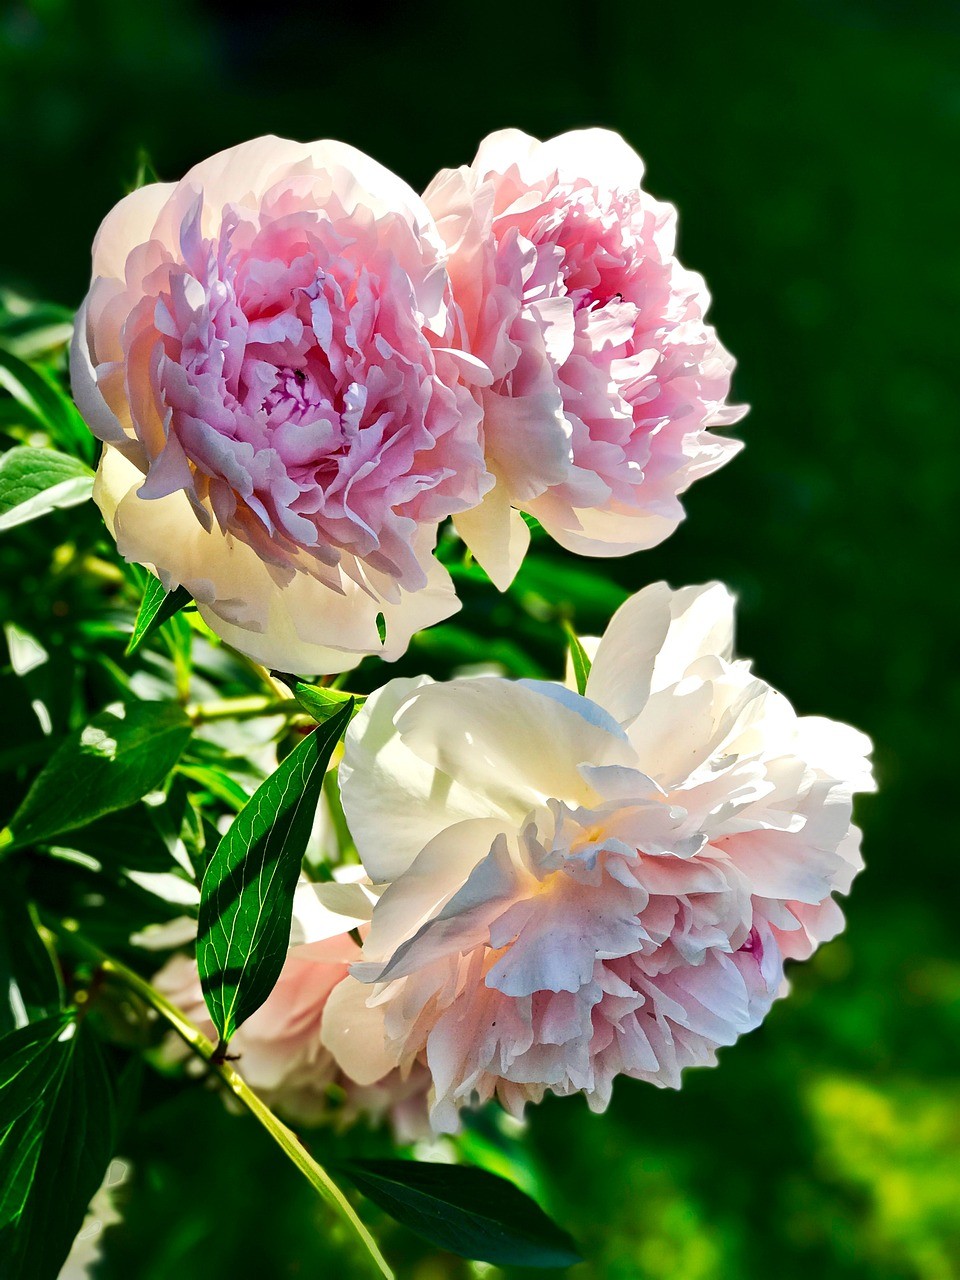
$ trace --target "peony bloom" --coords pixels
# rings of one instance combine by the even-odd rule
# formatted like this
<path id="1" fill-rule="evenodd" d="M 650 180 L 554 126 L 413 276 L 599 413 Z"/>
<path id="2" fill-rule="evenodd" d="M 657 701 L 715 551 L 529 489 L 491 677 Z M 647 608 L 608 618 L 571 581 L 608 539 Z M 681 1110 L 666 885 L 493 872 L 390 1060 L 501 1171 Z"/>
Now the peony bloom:
<path id="1" fill-rule="evenodd" d="M 293 924 L 289 953 L 277 984 L 263 1005 L 240 1027 L 229 1046 L 243 1077 L 266 1101 L 298 1123 L 313 1124 L 333 1119 L 349 1123 L 362 1114 L 376 1118 L 388 1114 L 399 1140 L 412 1140 L 427 1131 L 423 1108 L 428 1074 L 419 1065 L 410 1073 L 389 1072 L 360 1086 L 345 1076 L 321 1041 L 321 1019 L 330 994 L 347 975 L 350 964 L 360 957 L 360 948 L 347 930 L 364 924 L 368 911 L 350 919 L 323 906 L 318 887 L 302 880 L 295 895 Z M 208 1014 L 194 957 L 181 954 L 171 958 L 152 982 L 210 1038 L 216 1041 L 216 1032 Z M 170 1037 L 169 1052 L 178 1059 L 188 1056 L 179 1039 Z M 351 905 L 366 898 L 359 886 L 352 886 Z"/>
<path id="2" fill-rule="evenodd" d="M 872 788 L 867 737 L 841 724 L 796 714 L 784 698 L 732 657 L 733 599 L 721 585 L 672 590 L 657 583 L 625 602 L 599 643 L 584 697 L 560 685 L 486 677 L 454 681 L 394 680 L 372 695 L 348 731 L 341 780 L 344 808 L 368 875 L 389 885 L 376 903 L 362 958 L 328 1000 L 322 1037 L 344 1070 L 358 1079 L 425 1060 L 432 1075 L 431 1119 L 436 1130 L 454 1130 L 459 1107 L 496 1096 L 514 1114 L 546 1093 L 584 1093 L 595 1110 L 606 1107 L 618 1074 L 677 1088 L 684 1067 L 714 1064 L 717 1050 L 758 1025 L 784 988 L 783 961 L 805 958 L 843 927 L 834 892 L 846 893 L 861 865 L 858 830 L 851 823 L 851 793 Z"/>
<path id="3" fill-rule="evenodd" d="M 484 140 L 471 167 L 441 171 L 424 195 L 450 251 L 448 267 L 473 352 L 489 366 L 495 381 L 482 392 L 487 460 L 498 481 L 480 508 L 456 520 L 477 558 L 501 589 L 510 583 L 530 537 L 516 509 L 531 513 L 562 546 L 584 555 L 613 556 L 651 547 L 665 538 L 684 516 L 678 494 L 732 457 L 740 443 L 713 435 L 708 428 L 735 423 L 746 410 L 724 405 L 734 363 L 703 319 L 710 299 L 702 278 L 682 268 L 675 255 L 676 211 L 642 191 L 643 162 L 617 134 L 597 129 L 567 133 L 544 144 L 514 129 L 496 133 Z"/>
<path id="4" fill-rule="evenodd" d="M 180 183 L 151 185 L 126 196 L 105 219 L 94 245 L 92 286 L 77 319 L 70 366 L 74 395 L 89 426 L 105 444 L 95 496 L 125 558 L 154 566 L 165 586 L 185 585 L 209 625 L 234 646 L 273 668 L 324 674 L 350 668 L 367 652 L 400 657 L 414 631 L 450 615 L 458 606 L 447 574 L 431 556 L 439 521 L 478 502 L 492 482 L 483 464 L 476 385 L 490 374 L 461 349 L 439 235 L 422 200 L 390 172 L 351 147 L 327 140 L 306 145 L 265 136 L 197 164 Z"/>

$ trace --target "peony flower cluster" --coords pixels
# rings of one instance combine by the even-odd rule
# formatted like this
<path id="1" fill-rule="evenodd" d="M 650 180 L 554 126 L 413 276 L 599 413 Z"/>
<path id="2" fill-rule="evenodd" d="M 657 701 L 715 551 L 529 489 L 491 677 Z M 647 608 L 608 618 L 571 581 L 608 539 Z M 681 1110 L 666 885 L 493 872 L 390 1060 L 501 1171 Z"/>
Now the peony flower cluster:
<path id="1" fill-rule="evenodd" d="M 519 510 L 531 512 L 564 547 L 589 555 L 618 555 L 659 542 L 683 516 L 677 494 L 732 456 L 738 446 L 708 429 L 735 421 L 742 411 L 725 407 L 732 363 L 705 322 L 706 290 L 674 257 L 674 211 L 641 191 L 642 162 L 617 135 L 593 129 L 540 143 L 513 130 L 490 136 L 470 168 L 440 173 L 423 198 L 372 159 L 342 143 L 259 138 L 198 163 L 179 183 L 149 185 L 126 196 L 106 218 L 94 244 L 92 285 L 77 320 L 70 364 L 74 395 L 91 430 L 105 443 L 94 494 L 124 558 L 153 567 L 166 587 L 186 586 L 210 627 L 239 650 L 275 669 L 312 674 L 346 671 L 368 653 L 396 660 L 416 630 L 446 618 L 459 607 L 450 577 L 433 555 L 440 524 L 449 517 L 499 588 L 510 584 L 530 538 Z"/>
<path id="2" fill-rule="evenodd" d="M 326 1001 L 322 1039 L 347 1075 L 361 1083 L 426 1062 L 431 1076 L 431 1122 L 438 1131 L 454 1131 L 460 1108 L 495 1097 L 515 1115 L 547 1093 L 584 1093 L 595 1110 L 606 1107 L 618 1074 L 676 1088 L 685 1067 L 714 1064 L 717 1050 L 757 1026 L 784 989 L 784 960 L 805 958 L 843 926 L 833 894 L 847 892 L 860 866 L 859 831 L 851 823 L 852 793 L 872 789 L 867 737 L 841 724 L 795 714 L 785 699 L 732 656 L 733 600 L 721 585 L 675 591 L 657 583 L 624 603 L 596 648 L 585 697 L 557 684 L 483 677 L 436 684 L 426 679 L 392 681 L 372 696 L 348 732 L 341 781 L 344 808 L 367 874 L 388 886 L 374 907 L 362 958 Z"/>
<path id="3" fill-rule="evenodd" d="M 607 558 L 654 546 L 683 519 L 680 494 L 733 456 L 740 444 L 715 433 L 745 412 L 727 404 L 733 363 L 707 321 L 708 290 L 675 256 L 676 212 L 642 190 L 643 163 L 620 137 L 602 129 L 568 133 L 544 143 L 511 129 L 486 138 L 471 166 L 440 172 L 421 197 L 383 167 L 345 144 L 261 138 L 198 163 L 180 182 L 138 189 L 109 213 L 94 244 L 92 285 L 76 322 L 70 369 L 79 409 L 104 446 L 94 494 L 124 558 L 153 567 L 166 588 L 187 587 L 209 627 L 246 655 L 286 673 L 346 672 L 368 654 L 400 658 L 415 633 L 459 608 L 451 577 L 433 553 L 448 518 L 498 588 L 508 588 L 529 546 L 528 514 L 568 551 Z M 339 1092 L 342 1115 L 389 1113 L 399 1133 L 456 1131 L 461 1109 L 496 1097 L 514 1115 L 545 1095 L 582 1093 L 602 1111 L 620 1074 L 667 1087 L 760 1023 L 785 987 L 784 961 L 804 959 L 843 926 L 835 895 L 847 893 L 861 864 L 851 797 L 873 787 L 865 736 L 832 721 L 802 716 L 733 654 L 733 597 L 720 585 L 673 590 L 661 582 L 628 599 L 596 642 L 585 690 L 539 681 L 394 679 L 371 695 L 347 732 L 340 778 L 343 807 L 366 879 L 327 886 L 299 885 L 288 957 L 276 989 L 231 1042 L 251 1083 L 296 1120 L 326 1118 Z M 157 977 L 160 987 L 209 1028 L 195 961 L 175 957 Z"/>

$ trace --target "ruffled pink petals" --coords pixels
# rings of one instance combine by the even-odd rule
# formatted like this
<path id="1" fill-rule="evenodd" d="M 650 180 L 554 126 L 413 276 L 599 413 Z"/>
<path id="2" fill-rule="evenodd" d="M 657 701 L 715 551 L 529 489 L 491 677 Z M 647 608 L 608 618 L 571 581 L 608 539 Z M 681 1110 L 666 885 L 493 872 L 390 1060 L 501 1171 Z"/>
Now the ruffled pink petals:
<path id="1" fill-rule="evenodd" d="M 267 564 L 335 589 L 340 574 L 377 596 L 376 580 L 389 580 L 381 603 L 425 591 L 435 577 L 430 567 L 431 533 L 449 515 L 476 507 L 494 482 L 482 457 L 479 392 L 491 375 L 461 344 L 439 239 L 426 208 L 409 188 L 360 153 L 336 143 L 300 144 L 264 138 L 203 162 L 180 183 L 128 199 L 105 222 L 97 242 L 97 272 L 78 324 L 72 365 L 75 394 L 93 430 L 144 472 L 138 495 L 144 507 L 182 492 L 195 520 L 221 534 L 220 555 L 240 541 Z M 177 574 L 177 538 L 192 535 L 176 528 L 147 560 Z M 244 642 L 234 631 L 229 638 L 248 652 L 269 653 L 269 641 Z M 302 670 L 327 670 L 323 644 Z M 379 641 L 359 649 L 354 659 L 379 648 Z M 290 647 L 279 640 L 273 666 Z M 128 502 L 127 529 L 136 517 Z"/>
<path id="2" fill-rule="evenodd" d="M 424 195 L 449 250 L 449 268 L 471 347 L 489 365 L 495 381 L 483 398 L 485 445 L 489 464 L 508 490 L 512 504 L 536 516 L 557 542 L 584 555 L 619 555 L 653 545 L 667 536 L 684 514 L 677 495 L 732 457 L 740 443 L 713 435 L 708 428 L 733 424 L 745 411 L 725 404 L 733 363 L 703 318 L 710 299 L 701 278 L 681 267 L 674 254 L 676 213 L 641 189 L 642 162 L 620 137 L 602 129 L 573 132 L 544 143 L 509 129 L 484 140 L 471 167 L 439 173 Z"/>

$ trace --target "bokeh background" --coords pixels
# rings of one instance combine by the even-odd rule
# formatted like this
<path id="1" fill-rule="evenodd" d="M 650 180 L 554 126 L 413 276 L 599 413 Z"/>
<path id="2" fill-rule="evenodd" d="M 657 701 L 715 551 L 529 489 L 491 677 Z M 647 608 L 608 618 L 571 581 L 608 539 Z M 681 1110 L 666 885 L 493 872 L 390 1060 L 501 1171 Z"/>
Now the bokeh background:
<path id="1" fill-rule="evenodd" d="M 618 129 L 646 158 L 650 191 L 680 206 L 682 260 L 704 273 L 715 297 L 712 318 L 739 362 L 734 392 L 753 408 L 740 429 L 749 446 L 733 464 L 689 494 L 687 523 L 660 549 L 599 568 L 554 553 L 539 569 L 543 599 L 566 599 L 581 631 L 598 631 L 622 589 L 664 577 L 676 585 L 721 577 L 740 594 L 739 649 L 801 709 L 853 722 L 874 736 L 881 793 L 860 805 L 868 866 L 848 903 L 849 930 L 794 976 L 795 990 L 762 1027 L 672 1094 L 622 1080 L 607 1115 L 593 1118 L 579 1101 L 552 1101 L 532 1112 L 522 1139 L 483 1116 L 466 1137 L 467 1154 L 520 1180 L 578 1237 L 588 1258 L 571 1280 L 733 1280 L 819 1276 L 848 1280 L 946 1280 L 960 1274 L 960 941 L 955 821 L 958 695 L 955 637 L 957 346 L 960 277 L 956 164 L 960 153 L 960 9 L 950 0 L 780 0 L 776 5 L 558 0 L 547 6 L 492 0 L 477 6 L 367 2 L 361 5 L 36 0 L 0 8 L 0 284 L 73 307 L 82 298 L 96 224 L 133 180 L 142 146 L 163 179 L 175 178 L 200 157 L 259 133 L 338 137 L 367 150 L 420 188 L 438 167 L 467 162 L 486 131 L 513 124 L 543 137 L 590 123 Z M 324 1240 L 322 1211 L 267 1144 L 202 1090 L 146 1075 L 142 1108 L 124 1132 L 124 1221 L 105 1235 L 101 1280 L 217 1280 L 322 1275 L 339 1262 Z M 537 581 L 504 600 L 480 589 L 453 631 L 415 647 L 403 668 L 435 670 L 480 656 L 468 630 L 477 620 L 500 651 L 554 672 L 560 656 L 536 631 Z M 443 1256 L 371 1213 L 402 1275 L 422 1280 L 506 1274 Z M 21 569 L 6 561 L 3 608 L 43 613 L 43 591 L 25 604 Z"/>

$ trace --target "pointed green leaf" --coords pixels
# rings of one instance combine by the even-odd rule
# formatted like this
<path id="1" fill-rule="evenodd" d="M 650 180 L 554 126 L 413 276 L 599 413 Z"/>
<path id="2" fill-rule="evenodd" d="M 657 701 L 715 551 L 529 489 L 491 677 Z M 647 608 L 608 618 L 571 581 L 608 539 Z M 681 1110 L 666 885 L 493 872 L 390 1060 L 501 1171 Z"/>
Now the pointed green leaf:
<path id="1" fill-rule="evenodd" d="M 0 849 L 47 841 L 64 832 L 75 830 L 101 816 L 129 806 L 159 786 L 179 758 L 191 735 L 192 725 L 180 707 L 154 702 L 139 702 L 110 708 L 64 740 L 33 784 L 6 830 L 0 833 Z"/>
<path id="2" fill-rule="evenodd" d="M 28 1023 L 57 1012 L 61 1005 L 60 982 L 51 956 L 39 935 L 36 923 L 21 887 L 9 870 L 5 867 L 0 875 L 0 1037 Z"/>
<path id="3" fill-rule="evenodd" d="M 148 636 L 192 601 L 192 596 L 183 586 L 178 587 L 169 593 L 155 576 L 149 575 L 131 637 L 126 650 L 126 655 L 130 656 L 141 646 Z"/>
<path id="4" fill-rule="evenodd" d="M 21 296 L 7 288 L 0 288 L 0 345 L 23 360 L 29 360 L 69 343 L 73 328 L 73 311 L 57 304 L 41 302 Z"/>
<path id="5" fill-rule="evenodd" d="M 592 664 L 580 640 L 569 622 L 564 622 L 564 628 L 568 637 L 570 658 L 579 695 L 585 695 L 586 687 Z"/>
<path id="6" fill-rule="evenodd" d="M 88 1028 L 61 1014 L 30 1025 L 0 1039 L 0 1272 L 6 1280 L 56 1280 L 112 1155 L 115 1123 L 114 1091 L 97 1041 Z"/>
<path id="7" fill-rule="evenodd" d="M 401 1160 L 355 1160 L 339 1167 L 358 1189 L 391 1216 L 434 1245 L 470 1259 L 504 1266 L 564 1268 L 582 1260 L 573 1240 L 542 1211 L 537 1204 L 507 1180 L 475 1167 Z"/>
<path id="8" fill-rule="evenodd" d="M 0 387 L 7 391 L 36 423 L 45 430 L 59 446 L 88 461 L 92 461 L 96 454 L 97 443 L 70 399 L 56 384 L 37 369 L 14 355 L 8 350 L 0 347 Z"/>
<path id="9" fill-rule="evenodd" d="M 0 532 L 47 514 L 54 510 L 70 507 L 88 500 L 92 494 L 94 477 L 89 468 L 77 458 L 50 449 L 16 446 L 0 456 Z"/>
<path id="10" fill-rule="evenodd" d="M 260 786 L 223 837 L 207 869 L 202 884 L 198 926 L 197 959 L 207 1006 L 222 1041 L 228 1041 L 240 1025 L 265 1001 L 276 983 L 286 956 L 291 926 L 293 897 L 320 796 L 323 779 L 329 760 L 352 715 L 352 698 L 337 713 L 308 735 Z"/>
<path id="11" fill-rule="evenodd" d="M 149 152 L 145 147 L 141 146 L 137 152 L 137 166 L 133 182 L 129 188 L 131 192 L 152 184 L 158 183 L 160 180 Z"/>
<path id="12" fill-rule="evenodd" d="M 319 723 L 323 723 L 334 715 L 352 696 L 357 709 L 366 699 L 352 695 L 339 690 L 317 686 L 297 680 L 292 686 L 293 695 L 307 713 Z"/>

